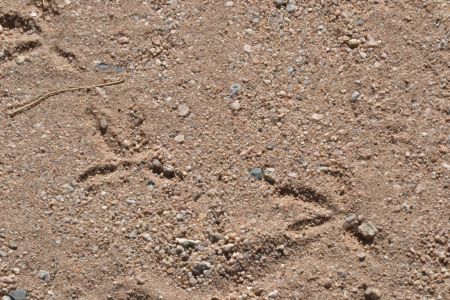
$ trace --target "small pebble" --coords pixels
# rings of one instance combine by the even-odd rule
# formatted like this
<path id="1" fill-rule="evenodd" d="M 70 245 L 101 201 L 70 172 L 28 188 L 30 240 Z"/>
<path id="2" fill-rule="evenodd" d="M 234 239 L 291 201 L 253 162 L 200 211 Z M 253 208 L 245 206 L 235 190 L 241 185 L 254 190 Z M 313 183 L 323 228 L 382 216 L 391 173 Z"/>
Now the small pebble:
<path id="1" fill-rule="evenodd" d="M 285 0 L 274 0 L 274 2 L 275 6 L 279 8 L 287 3 L 286 2 Z"/>
<path id="2" fill-rule="evenodd" d="M 24 56 L 20 55 L 18 57 L 17 55 L 16 62 L 19 66 L 20 65 L 24 64 L 26 59 Z"/>
<path id="3" fill-rule="evenodd" d="M 244 49 L 244 52 L 249 53 L 253 52 L 252 51 L 252 47 L 250 45 L 246 44 L 243 49 Z"/>
<path id="4" fill-rule="evenodd" d="M 317 121 L 319 121 L 323 119 L 324 117 L 324 115 L 322 114 L 314 113 L 311 115 L 311 119 Z"/>
<path id="5" fill-rule="evenodd" d="M 241 104 L 237 101 L 233 102 L 230 105 L 231 110 L 235 111 L 239 111 L 241 108 Z"/>
<path id="6" fill-rule="evenodd" d="M 13 300 L 27 300 L 27 290 L 23 289 L 17 289 L 12 291 L 8 294 Z"/>
<path id="7" fill-rule="evenodd" d="M 286 6 L 286 11 L 290 13 L 294 12 L 297 8 L 297 6 L 296 6 L 294 1 L 293 0 L 289 0 L 288 4 Z"/>
<path id="8" fill-rule="evenodd" d="M 345 220 L 345 228 L 348 229 L 355 228 L 358 224 L 359 222 L 357 214 L 351 213 L 349 214 L 348 214 Z"/>
<path id="9" fill-rule="evenodd" d="M 102 97 L 102 98 L 107 99 L 108 99 L 108 96 L 105 90 L 106 89 L 104 89 L 100 87 L 95 87 L 95 89 L 96 93 Z"/>
<path id="10" fill-rule="evenodd" d="M 179 135 L 178 135 L 174 138 L 175 142 L 179 143 L 183 143 L 185 139 L 185 136 L 181 134 Z"/>
<path id="11" fill-rule="evenodd" d="M 17 250 L 18 246 L 18 244 L 16 242 L 12 241 L 10 241 L 8 245 L 10 249 L 15 250 Z"/>
<path id="12" fill-rule="evenodd" d="M 8 296 L 4 296 L 0 299 L 3 300 L 12 300 L 12 298 Z"/>
<path id="13" fill-rule="evenodd" d="M 379 46 L 379 42 L 375 40 L 376 39 L 370 37 L 365 44 L 366 47 L 371 48 L 375 48 Z"/>
<path id="14" fill-rule="evenodd" d="M 274 168 L 266 168 L 263 173 L 263 176 L 266 181 L 272 184 L 276 182 L 276 173 Z"/>
<path id="15" fill-rule="evenodd" d="M 190 285 L 193 286 L 197 284 L 197 280 L 193 277 L 192 276 L 189 280 Z"/>
<path id="16" fill-rule="evenodd" d="M 194 247 L 200 243 L 200 241 L 196 240 L 191 240 L 183 238 L 176 238 L 177 245 L 178 244 L 182 246 L 182 247 L 187 248 Z"/>
<path id="17" fill-rule="evenodd" d="M 298 178 L 299 174 L 295 172 L 290 172 L 286 175 L 288 175 L 288 177 L 293 178 Z"/>
<path id="18" fill-rule="evenodd" d="M 364 296 L 366 300 L 377 300 L 381 298 L 381 294 L 379 290 L 375 288 L 371 287 L 370 287 L 366 289 L 364 293 Z"/>
<path id="19" fill-rule="evenodd" d="M 370 223 L 372 222 L 366 221 L 368 222 L 363 222 L 358 228 L 358 232 L 365 240 L 369 242 L 373 240 L 377 233 L 377 229 L 374 224 Z"/>
<path id="20" fill-rule="evenodd" d="M 138 284 L 139 285 L 143 285 L 145 283 L 145 279 L 139 276 L 136 278 L 137 285 Z"/>
<path id="21" fill-rule="evenodd" d="M 357 91 L 354 91 L 351 96 L 351 100 L 354 102 L 356 102 L 359 98 L 361 94 Z"/>
<path id="22" fill-rule="evenodd" d="M 227 1 L 225 4 L 226 7 L 232 7 L 234 5 L 233 1 Z"/>
<path id="23" fill-rule="evenodd" d="M 211 264 L 209 262 L 205 261 L 200 261 L 202 262 L 197 263 L 192 270 L 193 275 L 196 276 L 202 275 L 204 272 L 205 271 L 210 269 L 211 268 Z"/>
<path id="24" fill-rule="evenodd" d="M 235 246 L 234 244 L 230 243 L 222 247 L 222 251 L 225 253 L 228 253 L 232 251 Z"/>
<path id="25" fill-rule="evenodd" d="M 101 63 L 98 63 L 96 67 L 97 67 L 98 70 L 103 71 L 107 71 L 109 69 L 109 65 L 105 63 L 99 62 Z"/>
<path id="26" fill-rule="evenodd" d="M 189 115 L 190 111 L 189 107 L 188 106 L 184 104 L 180 104 L 178 107 L 178 115 L 182 117 L 185 117 Z"/>
<path id="27" fill-rule="evenodd" d="M 101 118 L 99 122 L 99 128 L 101 133 L 104 134 L 105 134 L 107 130 L 109 125 L 108 121 L 104 118 Z"/>
<path id="28" fill-rule="evenodd" d="M 360 45 L 361 41 L 358 39 L 350 39 L 347 43 L 350 48 L 354 49 L 358 47 Z"/>
<path id="29" fill-rule="evenodd" d="M 250 171 L 250 175 L 256 179 L 260 180 L 263 179 L 263 170 L 260 168 L 254 168 Z"/>
<path id="30" fill-rule="evenodd" d="M 332 286 L 332 280 L 329 278 L 328 278 L 324 281 L 323 285 L 326 289 L 330 289 Z"/>
<path id="31" fill-rule="evenodd" d="M 152 180 L 148 180 L 147 183 L 147 187 L 152 190 L 156 187 L 156 182 Z"/>
<path id="32" fill-rule="evenodd" d="M 44 281 L 45 282 L 49 282 L 51 278 L 49 272 L 44 270 L 40 270 L 38 274 L 38 278 Z"/>
<path id="33" fill-rule="evenodd" d="M 242 88 L 240 84 L 236 83 L 230 86 L 230 93 L 232 97 L 233 97 L 239 94 L 240 93 Z"/>
<path id="34" fill-rule="evenodd" d="M 174 177 L 175 175 L 175 168 L 173 166 L 169 165 L 164 165 L 166 166 L 163 166 L 162 172 L 164 176 L 164 177 L 169 178 L 169 179 Z"/>
<path id="35" fill-rule="evenodd" d="M 123 36 L 118 39 L 118 43 L 122 45 L 127 44 L 129 43 L 129 39 L 127 37 Z"/>
<path id="36" fill-rule="evenodd" d="M 267 299 L 274 299 L 278 298 L 279 294 L 280 293 L 276 290 L 275 290 L 271 292 L 270 292 L 267 297 L 269 298 Z"/>
<path id="37" fill-rule="evenodd" d="M 163 169 L 162 164 L 158 159 L 154 159 L 151 164 L 151 169 L 156 173 L 161 173 Z"/>
<path id="38" fill-rule="evenodd" d="M 354 21 L 355 25 L 359 26 L 363 26 L 365 23 L 365 22 L 362 18 L 358 18 Z"/>
<path id="39" fill-rule="evenodd" d="M 366 257 L 366 254 L 364 253 L 361 253 L 357 254 L 357 256 L 360 261 L 364 261 Z"/>
<path id="40" fill-rule="evenodd" d="M 295 72 L 295 68 L 292 66 L 288 66 L 287 71 L 290 75 L 291 74 Z"/>

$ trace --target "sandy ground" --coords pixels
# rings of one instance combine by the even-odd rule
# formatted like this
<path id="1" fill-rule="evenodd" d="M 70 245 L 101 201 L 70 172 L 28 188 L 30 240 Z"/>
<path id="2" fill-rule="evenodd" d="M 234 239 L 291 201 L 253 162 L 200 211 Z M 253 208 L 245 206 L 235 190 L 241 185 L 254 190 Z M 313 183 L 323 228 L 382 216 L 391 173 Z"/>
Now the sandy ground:
<path id="1" fill-rule="evenodd" d="M 0 0 L 0 295 L 2 300 L 55 299 L 450 299 L 450 89 L 450 2 L 443 0 L 298 1 L 100 0 Z M 7 115 L 16 107 L 52 90 L 99 84 L 124 79 L 123 84 L 70 91 L 52 96 L 16 116 Z"/>

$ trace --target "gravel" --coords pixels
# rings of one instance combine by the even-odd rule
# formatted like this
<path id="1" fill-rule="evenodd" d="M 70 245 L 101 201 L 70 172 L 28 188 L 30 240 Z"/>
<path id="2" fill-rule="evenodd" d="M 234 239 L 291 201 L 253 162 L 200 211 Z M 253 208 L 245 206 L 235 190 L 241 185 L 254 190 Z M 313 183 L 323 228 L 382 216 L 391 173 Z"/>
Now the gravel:
<path id="1" fill-rule="evenodd" d="M 274 0 L 256 6 L 250 1 L 176 1 L 128 1 L 124 4 L 93 0 L 87 10 L 77 1 L 59 6 L 53 1 L 45 1 L 51 12 L 42 20 L 29 18 L 29 6 L 15 4 L 21 1 L 3 0 L 15 7 L 1 15 L 5 28 L 0 49 L 6 52 L 0 76 L 4 84 L 5 107 L 34 98 L 48 89 L 118 80 L 115 68 L 122 65 L 127 79 L 123 84 L 97 89 L 99 101 L 87 101 L 91 90 L 55 97 L 3 124 L 0 175 L 4 180 L 6 214 L 16 216 L 18 225 L 6 223 L 0 229 L 0 289 L 2 296 L 24 286 L 33 299 L 103 296 L 108 299 L 157 297 L 160 290 L 165 298 L 197 298 L 252 299 L 258 295 L 262 299 L 292 299 L 314 294 L 319 298 L 374 298 L 381 293 L 365 289 L 375 284 L 384 296 L 401 297 L 411 295 L 445 296 L 445 281 L 448 277 L 448 233 L 445 226 L 446 182 L 449 166 L 446 124 L 450 119 L 449 107 L 444 99 L 449 87 L 439 46 L 445 25 L 435 14 L 419 13 L 411 6 L 391 5 L 388 10 L 378 4 L 331 1 Z M 50 54 L 42 55 L 59 36 L 44 24 L 46 20 L 61 28 L 67 23 L 69 35 Z M 27 252 L 40 246 L 52 248 L 51 253 L 63 252 L 72 259 L 54 269 L 49 262 L 48 251 Z M 39 71 L 44 66 L 65 75 L 55 83 Z M 406 159 L 393 170 L 390 158 L 405 155 Z M 400 276 L 406 283 L 401 290 L 388 283 Z M 423 65 L 429 66 L 426 81 L 414 69 Z M 377 29 L 375 16 L 381 16 L 386 21 L 381 31 Z M 91 268 L 97 259 L 114 263 Z M 154 293 L 146 289 L 154 282 L 162 282 Z M 296 284 L 279 282 L 279 272 Z M 15 63 L 19 54 L 27 58 L 21 67 Z M 303 254 L 295 240 L 313 251 Z M 341 226 L 335 226 L 333 212 L 337 210 Z M 101 282 L 113 284 L 104 295 Z M 395 243 L 386 248 L 385 234 Z M 422 99 L 436 98 L 431 107 Z M 25 222 L 28 215 L 34 216 L 37 222 Z M 412 15 L 414 26 L 408 24 L 407 14 Z M 356 210 L 345 221 L 347 209 Z M 412 230 L 403 230 L 410 224 L 418 225 Z M 39 269 L 53 270 L 38 276 Z M 30 30 L 37 21 L 40 30 Z M 63 117 L 48 118 L 51 112 Z M 381 197 L 371 197 L 382 189 Z M 52 229 L 52 235 L 39 234 Z M 72 106 L 80 109 L 68 114 Z M 110 162 L 118 167 L 108 170 Z M 88 106 L 94 114 L 85 113 Z"/>

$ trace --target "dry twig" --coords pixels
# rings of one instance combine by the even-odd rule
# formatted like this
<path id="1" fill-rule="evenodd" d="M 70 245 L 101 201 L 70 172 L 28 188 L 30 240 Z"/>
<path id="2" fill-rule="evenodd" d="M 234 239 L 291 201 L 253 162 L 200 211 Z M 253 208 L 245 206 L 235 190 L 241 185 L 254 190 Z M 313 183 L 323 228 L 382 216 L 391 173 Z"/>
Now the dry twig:
<path id="1" fill-rule="evenodd" d="M 118 81 L 110 82 L 102 84 L 92 85 L 93 86 L 71 87 L 52 91 L 40 96 L 37 98 L 25 103 L 19 104 L 16 109 L 10 110 L 7 114 L 12 117 L 33 107 L 37 105 L 45 100 L 50 97 L 64 92 L 71 91 L 86 89 L 92 89 L 92 88 L 108 86 L 119 84 L 124 82 L 124 80 L 120 80 Z"/>

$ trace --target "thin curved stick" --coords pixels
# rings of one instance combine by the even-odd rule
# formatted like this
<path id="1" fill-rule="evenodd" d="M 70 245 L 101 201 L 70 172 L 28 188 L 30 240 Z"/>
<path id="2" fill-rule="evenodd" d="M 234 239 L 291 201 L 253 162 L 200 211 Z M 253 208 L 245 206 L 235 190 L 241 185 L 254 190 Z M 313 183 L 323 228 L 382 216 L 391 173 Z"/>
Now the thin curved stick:
<path id="1" fill-rule="evenodd" d="M 19 107 L 8 112 L 6 113 L 11 117 L 12 117 L 29 109 L 37 105 L 45 100 L 50 97 L 64 92 L 71 91 L 86 89 L 92 89 L 92 88 L 108 86 L 119 84 L 124 82 L 123 78 L 122 80 L 107 83 L 94 85 L 90 86 L 76 87 L 71 87 L 63 89 L 55 90 L 47 93 L 35 99 L 23 104 L 19 105 Z"/>

